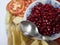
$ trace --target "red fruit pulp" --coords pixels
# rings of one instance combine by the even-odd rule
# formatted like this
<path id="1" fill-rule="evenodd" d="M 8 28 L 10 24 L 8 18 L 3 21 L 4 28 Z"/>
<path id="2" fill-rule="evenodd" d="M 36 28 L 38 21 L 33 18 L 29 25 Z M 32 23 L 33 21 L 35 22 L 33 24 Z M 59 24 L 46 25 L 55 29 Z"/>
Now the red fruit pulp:
<path id="1" fill-rule="evenodd" d="M 52 35 L 60 32 L 60 9 L 59 8 L 55 8 L 50 4 L 46 4 L 44 5 L 40 3 L 39 4 L 33 7 L 31 13 L 27 18 L 27 20 L 28 20 L 34 23 L 38 28 L 39 33 L 46 36 L 51 36 Z"/>

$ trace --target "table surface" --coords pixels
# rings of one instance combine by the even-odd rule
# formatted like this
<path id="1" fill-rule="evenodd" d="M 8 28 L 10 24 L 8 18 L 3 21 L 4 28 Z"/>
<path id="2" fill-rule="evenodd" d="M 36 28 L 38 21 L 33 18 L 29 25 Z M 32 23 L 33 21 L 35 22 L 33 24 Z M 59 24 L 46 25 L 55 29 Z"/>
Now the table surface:
<path id="1" fill-rule="evenodd" d="M 6 7 L 7 3 L 11 0 L 0 0 L 0 45 L 8 45 L 7 36 L 6 30 L 5 21 L 6 11 Z"/>
<path id="2" fill-rule="evenodd" d="M 60 45 L 60 38 L 57 39 L 53 41 L 55 41 Z"/>

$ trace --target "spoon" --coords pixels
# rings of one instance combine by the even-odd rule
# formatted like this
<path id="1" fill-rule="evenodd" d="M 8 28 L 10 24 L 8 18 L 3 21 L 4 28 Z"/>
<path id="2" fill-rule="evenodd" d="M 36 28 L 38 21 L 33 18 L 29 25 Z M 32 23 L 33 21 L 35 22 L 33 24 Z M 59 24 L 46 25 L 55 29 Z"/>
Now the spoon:
<path id="1" fill-rule="evenodd" d="M 40 40 L 44 40 L 50 45 L 58 45 L 58 43 L 54 41 L 52 41 L 49 37 L 43 36 L 40 34 L 39 35 L 38 28 L 37 29 L 36 25 L 29 21 L 22 21 L 20 24 L 20 28 L 23 35 L 29 38 Z"/>

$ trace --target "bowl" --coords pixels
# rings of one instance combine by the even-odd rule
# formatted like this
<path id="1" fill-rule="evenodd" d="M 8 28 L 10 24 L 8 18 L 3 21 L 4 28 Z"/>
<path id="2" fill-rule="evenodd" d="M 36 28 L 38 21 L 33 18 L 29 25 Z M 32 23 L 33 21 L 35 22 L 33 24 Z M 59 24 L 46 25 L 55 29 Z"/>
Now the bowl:
<path id="1" fill-rule="evenodd" d="M 32 10 L 31 10 L 34 6 L 36 6 L 38 3 L 41 3 L 45 5 L 47 3 L 52 5 L 54 8 L 60 8 L 60 3 L 55 0 L 36 0 L 36 1 L 34 1 L 33 3 L 29 5 L 24 14 L 24 20 L 27 20 L 27 18 L 30 14 Z M 49 36 L 44 36 L 42 35 L 44 37 L 50 40 L 54 40 L 60 37 L 60 33 Z M 41 34 L 40 35 L 41 35 Z"/>

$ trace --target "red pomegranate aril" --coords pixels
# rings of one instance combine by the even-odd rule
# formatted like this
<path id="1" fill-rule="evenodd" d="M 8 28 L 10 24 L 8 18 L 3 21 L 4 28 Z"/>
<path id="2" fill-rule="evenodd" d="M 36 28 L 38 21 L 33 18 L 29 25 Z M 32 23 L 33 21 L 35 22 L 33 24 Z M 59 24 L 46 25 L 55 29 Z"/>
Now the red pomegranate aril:
<path id="1" fill-rule="evenodd" d="M 59 33 L 59 29 L 57 27 L 55 31 L 57 33 Z"/>
<path id="2" fill-rule="evenodd" d="M 36 10 L 36 13 L 39 14 L 39 10 Z"/>
<path id="3" fill-rule="evenodd" d="M 39 26 L 39 23 L 36 23 L 36 26 Z"/>
<path id="4" fill-rule="evenodd" d="M 46 18 L 46 16 L 42 16 L 44 17 L 45 20 Z"/>
<path id="5" fill-rule="evenodd" d="M 41 6 L 40 9 L 38 6 L 37 8 L 40 12 L 42 10 Z"/>
<path id="6" fill-rule="evenodd" d="M 60 14 L 60 10 L 59 10 L 56 12 Z"/>
<path id="7" fill-rule="evenodd" d="M 32 8 L 32 11 L 36 10 L 34 9 L 36 8 Z"/>
<path id="8" fill-rule="evenodd" d="M 37 4 L 37 7 L 43 7 L 43 5 L 44 4 L 41 3 Z"/>
<path id="9" fill-rule="evenodd" d="M 35 17 L 35 21 L 38 21 L 40 19 L 36 18 Z"/>
<path id="10" fill-rule="evenodd" d="M 45 18 L 44 20 L 43 18 L 43 22 L 46 22 Z"/>
<path id="11" fill-rule="evenodd" d="M 45 4 L 44 7 L 45 10 L 49 11 L 51 6 L 47 4 Z"/>
<path id="12" fill-rule="evenodd" d="M 46 23 L 43 23 L 42 26 L 46 26 Z"/>
<path id="13" fill-rule="evenodd" d="M 54 34 L 57 32 L 53 31 L 53 35 Z"/>
<path id="14" fill-rule="evenodd" d="M 41 35 L 50 36 L 52 35 L 60 32 L 60 9 L 59 8 L 55 8 L 50 4 L 46 4 L 44 5 L 40 3 L 38 4 L 32 8 L 32 10 L 30 16 L 27 17 L 27 21 L 28 20 L 32 22 L 37 26 L 38 30 Z"/>
<path id="15" fill-rule="evenodd" d="M 59 20 L 60 22 L 59 18 L 60 20 L 60 14 L 58 14 L 57 18 L 56 16 L 56 21 L 58 21 Z"/>

